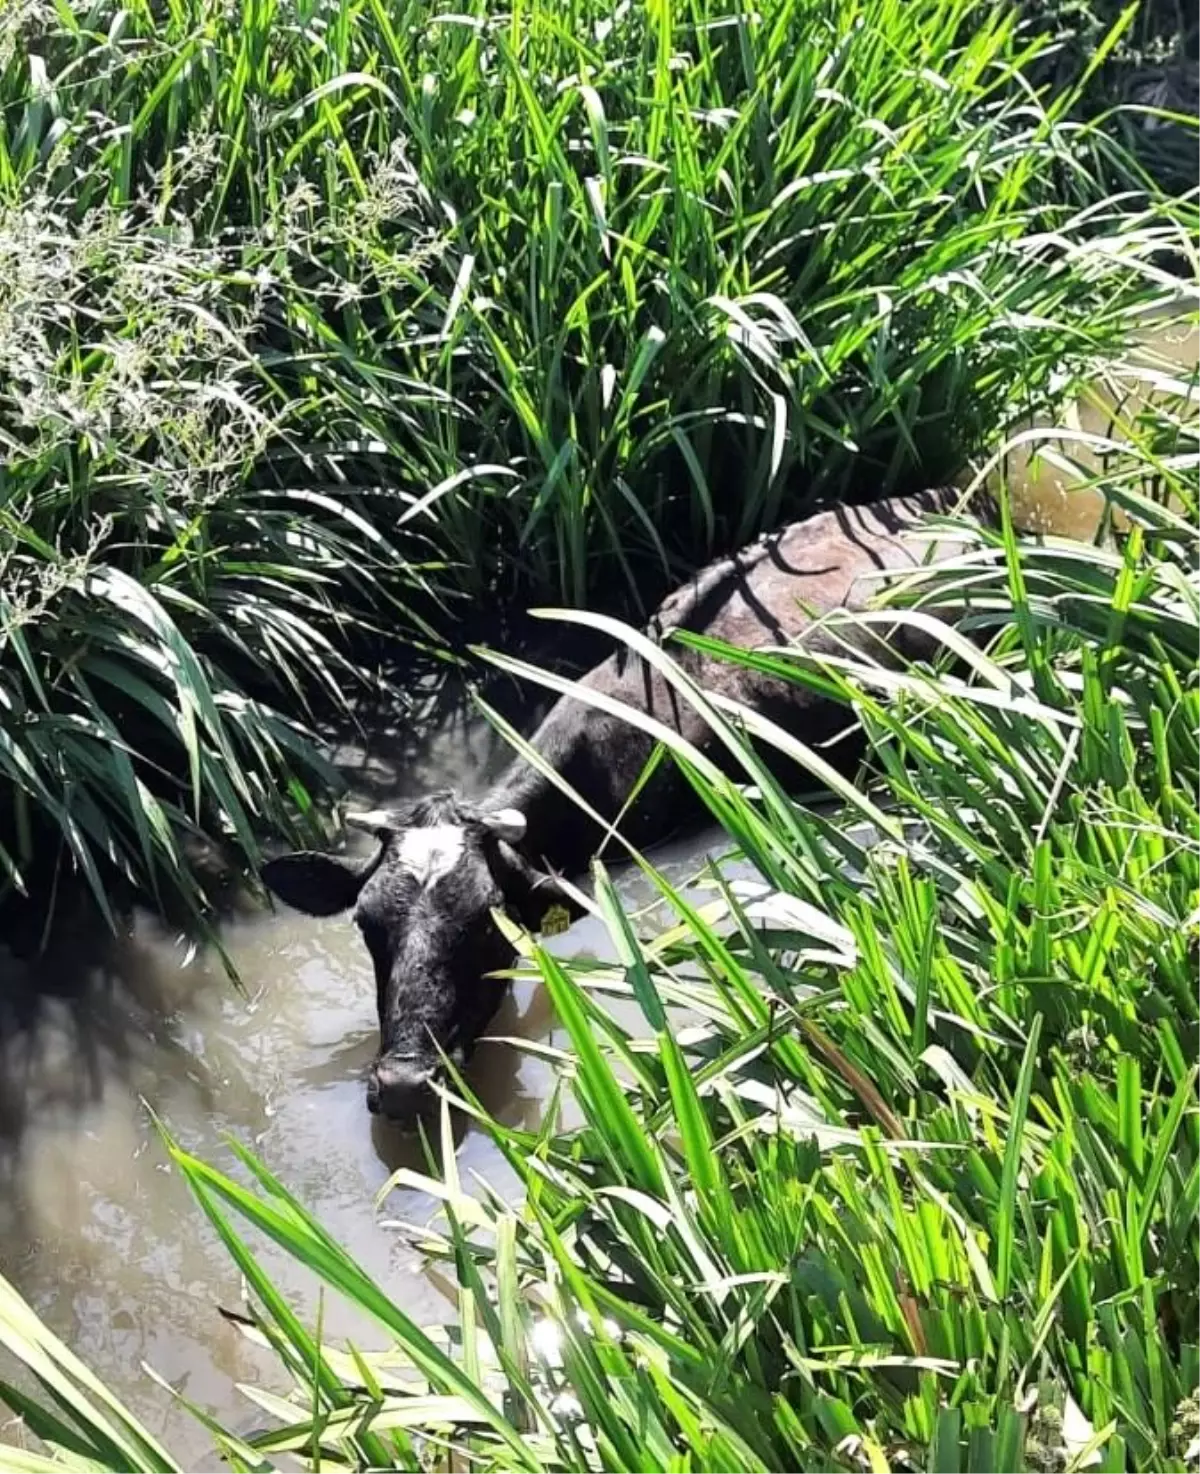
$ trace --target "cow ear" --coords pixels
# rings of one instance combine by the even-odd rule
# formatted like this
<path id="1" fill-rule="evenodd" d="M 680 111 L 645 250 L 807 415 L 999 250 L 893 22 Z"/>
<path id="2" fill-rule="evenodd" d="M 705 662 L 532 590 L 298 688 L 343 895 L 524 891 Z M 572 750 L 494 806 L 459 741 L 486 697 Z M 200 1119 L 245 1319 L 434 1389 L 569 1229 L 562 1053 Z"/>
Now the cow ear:
<path id="1" fill-rule="evenodd" d="M 262 867 L 261 878 L 270 891 L 289 906 L 313 916 L 330 916 L 349 909 L 355 902 L 364 882 L 375 866 L 371 863 L 362 863 L 314 852 L 299 852 L 272 860 Z"/>
<path id="2" fill-rule="evenodd" d="M 493 870 L 500 884 L 506 904 L 526 928 L 534 933 L 566 929 L 562 926 L 547 928 L 547 919 L 552 911 L 565 911 L 567 924 L 584 914 L 574 899 L 565 892 L 551 875 L 532 866 L 507 844 L 501 844 L 497 849 Z"/>

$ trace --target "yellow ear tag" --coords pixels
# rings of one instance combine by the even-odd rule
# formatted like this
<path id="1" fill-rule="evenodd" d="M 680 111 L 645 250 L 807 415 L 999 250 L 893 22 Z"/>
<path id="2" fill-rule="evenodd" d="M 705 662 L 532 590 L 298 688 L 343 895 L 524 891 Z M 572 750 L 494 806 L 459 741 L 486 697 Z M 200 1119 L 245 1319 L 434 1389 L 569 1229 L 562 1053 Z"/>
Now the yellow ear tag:
<path id="1" fill-rule="evenodd" d="M 570 914 L 564 906 L 557 904 L 550 907 L 543 916 L 539 930 L 544 936 L 552 936 L 560 934 L 568 930 L 570 925 Z"/>

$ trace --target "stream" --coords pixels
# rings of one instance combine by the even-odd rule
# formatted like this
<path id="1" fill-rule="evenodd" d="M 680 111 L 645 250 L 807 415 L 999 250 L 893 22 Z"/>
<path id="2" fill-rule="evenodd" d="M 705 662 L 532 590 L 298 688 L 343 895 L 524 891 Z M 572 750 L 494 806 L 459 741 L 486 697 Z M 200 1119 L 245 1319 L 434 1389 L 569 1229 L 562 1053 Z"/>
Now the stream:
<path id="1" fill-rule="evenodd" d="M 221 1316 L 217 1308 L 242 1309 L 239 1275 L 186 1186 L 170 1166 L 143 1100 L 183 1146 L 227 1171 L 235 1168 L 225 1135 L 249 1146 L 420 1325 L 450 1321 L 455 1307 L 387 1219 L 427 1222 L 434 1205 L 416 1192 L 394 1192 L 377 1212 L 373 1199 L 397 1166 L 425 1167 L 418 1143 L 366 1111 L 364 1074 L 378 1047 L 373 974 L 366 949 L 347 917 L 311 918 L 280 908 L 275 913 L 246 909 L 227 923 L 222 934 L 247 991 L 239 996 L 214 957 L 184 958 L 176 938 L 145 913 L 120 940 L 67 935 L 37 964 L 20 963 L 0 949 L 0 1268 L 54 1330 L 189 1468 L 212 1460 L 205 1430 L 143 1373 L 143 1362 L 232 1427 L 245 1431 L 265 1421 L 235 1385 L 248 1380 L 281 1391 L 278 1367 Z M 445 785 L 478 792 L 506 751 L 485 722 L 459 719 L 438 731 L 422 752 L 390 759 L 385 744 L 337 753 L 360 801 L 373 804 Z M 510 1046 L 484 1040 L 468 1076 L 487 1108 L 508 1124 L 535 1127 L 550 1085 L 550 1066 Z M 488 1032 L 555 1042 L 554 1021 L 541 988 L 517 983 Z M 479 1174 L 516 1200 L 516 1179 L 483 1133 L 467 1123 L 458 1152 L 459 1172 Z M 314 1280 L 272 1245 L 253 1239 L 269 1271 L 311 1326 L 318 1314 Z M 712 831 L 658 848 L 654 858 L 675 883 L 695 875 L 708 852 L 721 853 L 724 836 Z M 587 917 L 548 944 L 561 955 L 612 956 L 602 924 Z M 380 1335 L 328 1296 L 323 1307 L 325 1335 L 377 1346 Z M 617 883 L 629 903 L 645 906 L 651 895 L 648 881 L 625 868 Z"/>

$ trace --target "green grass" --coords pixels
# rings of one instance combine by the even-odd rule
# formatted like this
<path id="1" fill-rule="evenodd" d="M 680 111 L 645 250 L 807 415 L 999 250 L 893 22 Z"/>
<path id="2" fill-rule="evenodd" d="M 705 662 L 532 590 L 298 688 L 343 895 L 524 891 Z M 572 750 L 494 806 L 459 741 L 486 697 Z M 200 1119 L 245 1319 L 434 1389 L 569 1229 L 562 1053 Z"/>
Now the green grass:
<path id="1" fill-rule="evenodd" d="M 166 1139 L 167 1150 L 247 1279 L 255 1336 L 273 1345 L 294 1389 L 285 1397 L 250 1389 L 270 1428 L 245 1440 L 207 1422 L 230 1466 L 506 1470 L 1194 1470 L 1200 1374 L 1200 1157 L 1195 976 L 1200 928 L 1199 453 L 1191 398 L 1141 417 L 1132 446 L 1115 443 L 1100 486 L 1133 522 L 1127 535 L 1092 546 L 976 530 L 961 557 L 891 588 L 885 619 L 930 619 L 967 599 L 976 642 L 958 670 L 919 666 L 889 672 L 855 654 L 814 663 L 800 651 L 766 657 L 783 675 L 837 692 L 869 728 L 874 779 L 830 816 L 792 804 L 745 752 L 746 776 L 762 793 L 720 778 L 680 742 L 675 753 L 762 884 L 731 885 L 712 869 L 706 898 L 680 894 L 642 858 L 667 914 L 651 932 L 626 914 L 603 866 L 594 867 L 595 901 L 620 962 L 561 961 L 525 939 L 525 965 L 547 987 L 567 1037 L 540 1129 L 518 1131 L 486 1117 L 461 1081 L 458 1091 L 523 1185 L 519 1203 L 458 1178 L 446 1117 L 440 1168 L 394 1179 L 437 1195 L 438 1220 L 414 1233 L 459 1285 L 457 1329 L 418 1328 L 248 1151 L 237 1181 Z M 0 1388 L 62 1464 L 13 1459 L 12 1467 L 169 1467 L 163 1455 L 85 1379 L 18 1301 L 5 1301 L 0 1335 L 58 1394 L 55 1415 Z M 288 1307 L 257 1261 L 254 1241 L 265 1234 L 373 1320 L 387 1349 L 329 1345 Z M 609 998 L 636 1000 L 638 1024 L 619 1023 Z M 691 688 L 666 653 L 654 655 L 687 697 Z"/>
<path id="2" fill-rule="evenodd" d="M 0 883 L 45 894 L 59 875 L 87 878 L 101 906 L 120 877 L 127 888 L 203 916 L 213 903 L 190 857 L 197 844 L 228 847 L 235 865 L 254 867 L 261 838 L 314 833 L 313 805 L 330 786 L 305 733 L 352 700 L 364 646 L 379 636 L 444 655 L 471 611 L 547 600 L 636 611 L 688 567 L 797 511 L 811 496 L 872 496 L 955 475 L 972 453 L 1121 347 L 1137 314 L 1164 295 L 1163 262 L 1190 260 L 1195 200 L 1167 198 L 1076 104 L 1141 23 L 1130 8 L 1108 40 L 1088 30 L 1088 55 L 1035 86 L 1071 20 L 957 0 L 771 0 L 754 11 L 674 0 L 617 10 L 590 0 L 493 10 L 479 0 L 441 17 L 411 0 L 172 0 L 164 5 L 19 0 L 0 16 L 0 537 L 5 608 L 0 654 Z"/>
<path id="3" fill-rule="evenodd" d="M 265 835 L 321 841 L 328 773 L 311 736 L 332 715 L 346 717 L 381 638 L 448 657 L 465 615 L 535 602 L 634 611 L 687 567 L 822 497 L 872 496 L 951 476 L 1120 353 L 1152 307 L 1193 302 L 1195 195 L 1171 199 L 1118 144 L 1098 83 L 1149 23 L 1131 6 L 1097 47 L 1067 9 L 1032 16 L 962 0 L 768 0 L 754 11 L 666 0 L 620 9 L 587 0 L 445 13 L 387 0 L 71 5 L 21 0 L 0 15 L 0 877 L 41 896 L 81 877 L 110 912 L 137 891 L 203 919 L 213 906 L 192 857 L 215 843 L 252 868 Z M 763 888 L 685 899 L 648 867 L 671 923 L 645 937 L 599 869 L 594 893 L 621 965 L 567 964 L 526 946 L 570 1038 L 538 1133 L 483 1122 L 525 1187 L 518 1205 L 462 1183 L 443 1153 L 443 1223 L 421 1236 L 459 1284 L 458 1330 L 416 1327 L 252 1156 L 237 1180 L 167 1145 L 246 1278 L 256 1321 L 294 1387 L 287 1399 L 253 1389 L 272 1431 L 243 1440 L 198 1409 L 231 1467 L 578 1469 L 1189 1469 L 1198 1422 L 1196 968 L 1200 942 L 1197 472 L 1194 397 L 1094 442 L 1097 484 L 1135 530 L 1094 547 L 979 532 L 970 553 L 894 597 L 926 621 L 969 595 L 973 633 L 960 672 L 769 658 L 854 710 L 871 737 L 873 786 L 842 786 L 837 817 L 798 808 L 746 757 L 758 798 L 676 751 Z M 24 1430 L 5 1429 L 8 1468 L 173 1468 L 172 1458 L 0 1283 L 0 1340 L 35 1375 L 38 1397 L 0 1385 Z M 290 1308 L 254 1258 L 264 1232 L 375 1320 L 389 1351 L 333 1348 Z M 643 1022 L 621 1026 L 605 1003 L 633 997 Z M 757 725 L 818 773 L 821 756 Z M 1049 51 L 1064 30 L 1087 60 Z"/>

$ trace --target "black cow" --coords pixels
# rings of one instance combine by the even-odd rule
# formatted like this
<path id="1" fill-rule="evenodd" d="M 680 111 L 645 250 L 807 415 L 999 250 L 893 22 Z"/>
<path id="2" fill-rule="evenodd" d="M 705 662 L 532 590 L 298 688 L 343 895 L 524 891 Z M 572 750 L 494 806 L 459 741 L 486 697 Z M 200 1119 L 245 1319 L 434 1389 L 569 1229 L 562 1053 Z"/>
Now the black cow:
<path id="1" fill-rule="evenodd" d="M 524 759 L 517 759 L 478 805 L 441 793 L 404 809 L 346 817 L 377 835 L 379 850 L 365 863 L 310 852 L 277 859 L 263 868 L 264 882 L 281 900 L 312 915 L 352 910 L 374 964 L 382 1045 L 368 1083 L 368 1108 L 394 1118 L 410 1118 L 432 1102 L 440 1049 L 458 1064 L 465 1060 L 503 998 L 502 985 L 484 974 L 512 966 L 516 956 L 493 922 L 491 908 L 502 907 L 533 931 L 562 894 L 552 873 L 578 874 L 595 851 L 601 833 L 572 800 Z M 828 635 L 811 629 L 814 615 L 864 606 L 878 586 L 877 571 L 910 567 L 927 555 L 927 542 L 902 538 L 925 514 L 952 510 L 961 494 L 948 489 L 810 517 L 709 566 L 662 604 L 650 627 L 659 640 L 675 629 L 697 631 L 743 649 L 788 643 L 805 632 L 828 649 Z M 533 746 L 604 820 L 613 820 L 624 807 L 655 745 L 651 737 L 629 723 L 565 695 L 555 704 L 531 740 Z M 846 725 L 846 710 L 805 688 L 676 646 L 674 656 L 698 683 L 767 716 L 812 745 L 829 738 Z M 652 666 L 622 647 L 580 681 L 669 725 L 720 764 L 726 759 L 702 719 Z M 689 819 L 690 786 L 672 763 L 662 763 L 621 824 L 623 834 L 640 847 L 660 839 Z M 903 658 L 921 658 L 930 652 L 913 627 L 900 626 L 891 643 Z M 957 541 L 938 541 L 932 556 L 943 558 L 961 550 Z"/>

